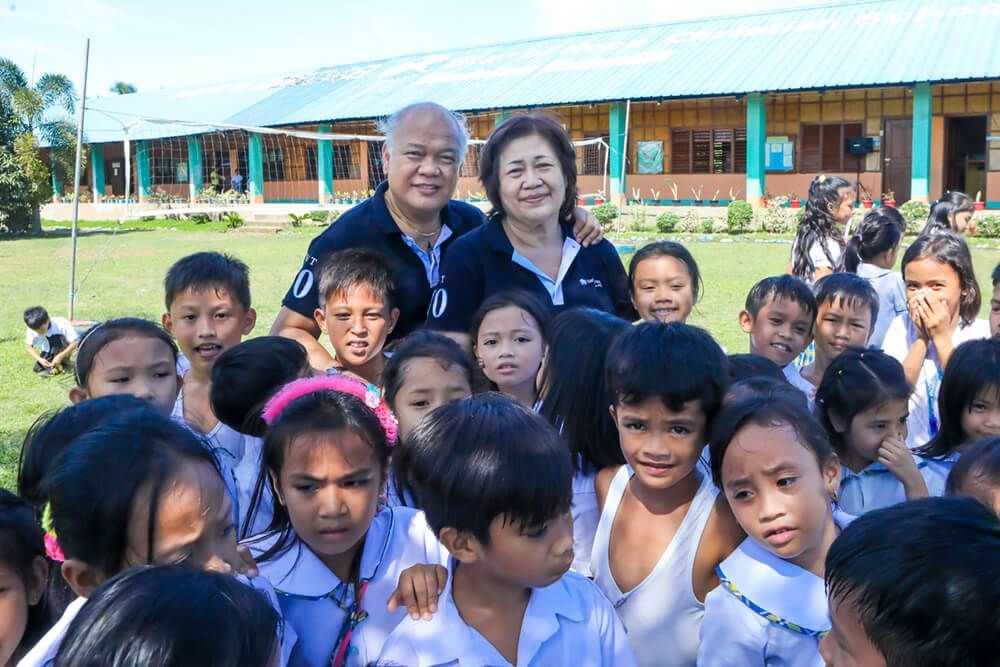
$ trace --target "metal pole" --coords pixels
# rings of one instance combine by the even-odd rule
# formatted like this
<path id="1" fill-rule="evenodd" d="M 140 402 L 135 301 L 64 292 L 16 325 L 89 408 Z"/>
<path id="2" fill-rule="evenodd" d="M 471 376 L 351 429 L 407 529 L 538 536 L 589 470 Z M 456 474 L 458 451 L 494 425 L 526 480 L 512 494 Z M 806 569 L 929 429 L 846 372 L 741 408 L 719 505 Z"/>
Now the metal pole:
<path id="1" fill-rule="evenodd" d="M 89 37 L 85 41 L 83 78 L 78 120 L 74 176 L 73 210 L 71 228 L 71 252 L 68 313 L 68 318 L 71 322 L 74 320 L 75 296 L 76 287 L 75 283 L 78 217 L 82 153 L 82 137 L 83 133 L 89 58 Z"/>

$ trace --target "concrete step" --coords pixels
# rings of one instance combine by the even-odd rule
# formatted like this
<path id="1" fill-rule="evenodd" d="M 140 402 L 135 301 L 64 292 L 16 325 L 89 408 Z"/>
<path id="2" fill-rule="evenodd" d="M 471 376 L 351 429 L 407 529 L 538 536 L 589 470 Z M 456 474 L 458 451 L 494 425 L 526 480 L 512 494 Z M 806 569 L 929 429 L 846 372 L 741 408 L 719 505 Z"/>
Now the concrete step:
<path id="1" fill-rule="evenodd" d="M 290 224 L 291 220 L 289 216 L 285 213 L 275 214 L 277 213 L 253 213 L 247 217 L 248 222 L 261 223 L 285 223 Z"/>

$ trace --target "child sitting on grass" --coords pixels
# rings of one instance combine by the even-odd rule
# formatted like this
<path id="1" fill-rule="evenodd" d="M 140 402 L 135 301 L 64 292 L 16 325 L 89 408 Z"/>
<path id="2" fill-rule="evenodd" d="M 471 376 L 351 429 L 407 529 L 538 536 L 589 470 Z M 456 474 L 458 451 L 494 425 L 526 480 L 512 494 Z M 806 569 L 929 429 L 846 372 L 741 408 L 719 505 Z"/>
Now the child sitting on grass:
<path id="1" fill-rule="evenodd" d="M 26 352 L 35 360 L 33 371 L 43 377 L 61 372 L 63 365 L 69 361 L 78 344 L 79 334 L 67 319 L 59 317 L 51 317 L 43 306 L 34 306 L 25 310 L 23 316 L 27 329 L 25 337 Z"/>

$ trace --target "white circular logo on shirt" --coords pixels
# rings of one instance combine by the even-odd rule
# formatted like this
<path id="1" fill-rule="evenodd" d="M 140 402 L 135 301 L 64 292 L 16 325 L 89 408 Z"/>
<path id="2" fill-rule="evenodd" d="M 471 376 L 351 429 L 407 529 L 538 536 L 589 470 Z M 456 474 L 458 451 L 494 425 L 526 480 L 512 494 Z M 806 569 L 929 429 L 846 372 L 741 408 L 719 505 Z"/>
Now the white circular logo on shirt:
<path id="1" fill-rule="evenodd" d="M 297 275 L 292 287 L 292 293 L 295 298 L 301 299 L 307 296 L 310 292 L 314 283 L 314 276 L 312 271 L 308 269 L 302 269 Z"/>
<path id="2" fill-rule="evenodd" d="M 435 318 L 440 318 L 444 313 L 447 307 L 448 298 L 446 290 L 443 288 L 438 288 L 433 295 L 431 305 L 431 315 Z"/>

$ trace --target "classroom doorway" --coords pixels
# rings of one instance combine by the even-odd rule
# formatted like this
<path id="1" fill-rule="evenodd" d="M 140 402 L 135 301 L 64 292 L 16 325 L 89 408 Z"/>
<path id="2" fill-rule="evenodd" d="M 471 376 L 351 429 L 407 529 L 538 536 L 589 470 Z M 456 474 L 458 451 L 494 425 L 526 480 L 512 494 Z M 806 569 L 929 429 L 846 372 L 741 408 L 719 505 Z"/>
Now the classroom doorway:
<path id="1" fill-rule="evenodd" d="M 945 176 L 944 181 L 945 191 L 954 191 L 963 192 L 974 198 L 979 194 L 982 200 L 986 200 L 986 162 L 987 116 L 957 116 L 945 118 Z"/>
<path id="2" fill-rule="evenodd" d="M 120 197 L 125 195 L 125 182 L 124 157 L 116 157 L 105 160 L 104 165 L 106 184 L 110 186 L 112 196 Z"/>
<path id="3" fill-rule="evenodd" d="M 892 192 L 896 201 L 901 203 L 909 201 L 911 192 L 912 164 L 912 118 L 895 118 L 884 120 L 884 144 L 882 148 L 883 162 L 883 182 L 882 189 L 883 193 Z M 882 193 L 872 193 L 874 198 Z"/>

